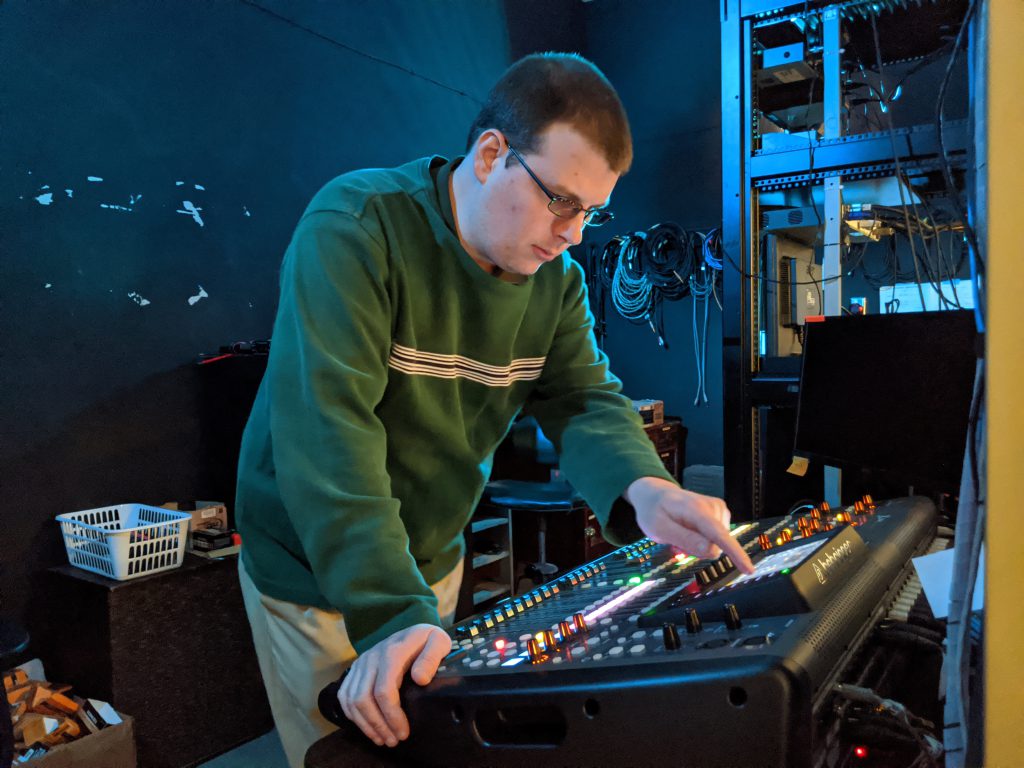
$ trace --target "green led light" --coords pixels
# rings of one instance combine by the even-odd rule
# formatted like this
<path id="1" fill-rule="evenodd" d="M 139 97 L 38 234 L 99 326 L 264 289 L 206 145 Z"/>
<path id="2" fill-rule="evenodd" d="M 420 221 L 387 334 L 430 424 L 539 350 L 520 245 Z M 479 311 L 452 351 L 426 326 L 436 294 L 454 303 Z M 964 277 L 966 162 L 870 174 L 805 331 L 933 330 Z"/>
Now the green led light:
<path id="1" fill-rule="evenodd" d="M 632 576 L 628 581 L 629 584 L 634 585 L 640 584 L 642 579 L 638 576 Z"/>
<path id="2" fill-rule="evenodd" d="M 782 574 L 788 574 L 792 571 L 791 570 L 790 568 L 786 568 L 781 571 Z"/>

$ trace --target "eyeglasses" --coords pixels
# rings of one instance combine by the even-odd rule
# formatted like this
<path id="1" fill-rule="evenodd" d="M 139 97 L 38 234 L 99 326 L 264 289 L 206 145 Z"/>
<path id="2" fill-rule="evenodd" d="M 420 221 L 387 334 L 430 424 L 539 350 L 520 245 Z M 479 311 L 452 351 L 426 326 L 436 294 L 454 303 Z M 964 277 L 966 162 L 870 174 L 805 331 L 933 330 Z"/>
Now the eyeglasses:
<path id="1" fill-rule="evenodd" d="M 585 226 L 601 226 L 614 218 L 614 214 L 610 211 L 594 207 L 585 209 L 577 201 L 567 197 L 553 194 L 540 180 L 529 167 L 523 158 L 512 146 L 508 144 L 509 151 L 513 154 L 534 181 L 549 199 L 548 208 L 553 214 L 561 218 L 570 219 L 582 213 Z"/>

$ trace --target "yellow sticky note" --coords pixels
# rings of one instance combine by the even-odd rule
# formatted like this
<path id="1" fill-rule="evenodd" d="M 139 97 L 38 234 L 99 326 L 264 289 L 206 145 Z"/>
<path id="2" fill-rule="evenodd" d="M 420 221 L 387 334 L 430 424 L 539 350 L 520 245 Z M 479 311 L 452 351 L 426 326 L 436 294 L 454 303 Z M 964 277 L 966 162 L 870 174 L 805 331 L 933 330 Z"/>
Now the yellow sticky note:
<path id="1" fill-rule="evenodd" d="M 809 467 L 809 459 L 798 456 L 793 456 L 791 464 L 787 470 L 787 472 L 801 477 L 805 476 Z"/>

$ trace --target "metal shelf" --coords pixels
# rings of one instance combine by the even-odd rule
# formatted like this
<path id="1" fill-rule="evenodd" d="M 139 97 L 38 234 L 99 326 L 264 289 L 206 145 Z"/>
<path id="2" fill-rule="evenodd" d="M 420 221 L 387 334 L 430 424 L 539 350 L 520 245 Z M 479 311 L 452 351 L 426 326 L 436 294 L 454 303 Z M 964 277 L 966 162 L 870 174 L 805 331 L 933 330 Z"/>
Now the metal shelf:
<path id="1" fill-rule="evenodd" d="M 776 150 L 757 150 L 750 159 L 750 177 L 755 186 L 766 186 L 784 182 L 787 176 L 801 175 L 801 181 L 808 181 L 868 166 L 893 163 L 892 143 L 888 132 L 877 132 L 808 143 L 803 146 Z M 912 165 L 918 162 L 941 162 L 937 133 L 934 125 L 925 124 L 906 129 L 897 129 L 893 132 L 897 151 L 901 163 Z M 947 154 L 951 159 L 966 158 L 968 129 L 966 120 L 952 120 L 944 122 L 943 139 Z"/>
<path id="2" fill-rule="evenodd" d="M 471 522 L 471 532 L 475 533 L 495 527 L 508 524 L 508 517 L 494 517 L 492 518 L 486 518 L 476 519 Z"/>
<path id="3" fill-rule="evenodd" d="M 472 563 L 473 570 L 509 557 L 510 553 L 506 550 L 503 550 L 492 554 L 478 554 L 474 555 Z"/>

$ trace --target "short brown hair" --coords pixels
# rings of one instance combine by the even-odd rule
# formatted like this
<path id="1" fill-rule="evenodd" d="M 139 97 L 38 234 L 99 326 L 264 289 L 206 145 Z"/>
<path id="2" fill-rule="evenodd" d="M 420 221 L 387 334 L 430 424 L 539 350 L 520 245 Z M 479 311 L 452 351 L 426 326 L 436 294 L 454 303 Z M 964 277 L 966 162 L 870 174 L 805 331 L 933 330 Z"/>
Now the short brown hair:
<path id="1" fill-rule="evenodd" d="M 632 161 L 632 142 L 627 116 L 618 95 L 609 81 L 595 65 L 578 54 L 548 52 L 528 55 L 512 65 L 491 90 L 469 133 L 467 147 L 468 152 L 482 132 L 492 128 L 499 129 L 520 152 L 536 151 L 538 138 L 552 123 L 565 122 L 577 130 L 603 154 L 611 169 L 621 175 L 629 169 Z"/>

